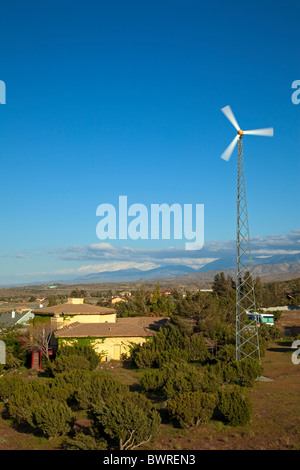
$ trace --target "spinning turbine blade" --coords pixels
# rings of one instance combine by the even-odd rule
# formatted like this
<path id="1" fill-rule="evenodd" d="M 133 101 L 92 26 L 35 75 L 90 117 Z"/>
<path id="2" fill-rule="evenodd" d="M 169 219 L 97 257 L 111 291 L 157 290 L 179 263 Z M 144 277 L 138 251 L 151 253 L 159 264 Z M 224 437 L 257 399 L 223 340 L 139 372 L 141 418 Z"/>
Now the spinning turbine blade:
<path id="1" fill-rule="evenodd" d="M 236 129 L 238 132 L 240 129 L 240 128 L 232 111 L 230 107 L 231 106 L 227 106 L 221 109 L 221 110 L 229 120 Z"/>
<path id="2" fill-rule="evenodd" d="M 273 128 L 264 128 L 262 129 L 258 129 L 246 131 L 243 131 L 244 134 L 247 135 L 267 136 L 272 136 L 274 135 L 274 131 Z"/>
<path id="3" fill-rule="evenodd" d="M 229 160 L 234 149 L 239 138 L 238 134 L 229 145 L 227 148 L 221 156 L 221 158 L 227 161 Z"/>

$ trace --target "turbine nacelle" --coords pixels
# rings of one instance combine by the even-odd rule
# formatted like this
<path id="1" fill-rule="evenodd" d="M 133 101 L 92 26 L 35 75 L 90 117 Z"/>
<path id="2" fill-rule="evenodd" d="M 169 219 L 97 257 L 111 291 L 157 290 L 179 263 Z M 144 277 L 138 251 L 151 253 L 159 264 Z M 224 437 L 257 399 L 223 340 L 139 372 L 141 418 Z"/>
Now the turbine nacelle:
<path id="1" fill-rule="evenodd" d="M 241 130 L 231 109 L 230 106 L 223 107 L 221 110 L 229 120 L 236 129 L 237 131 L 237 135 L 229 145 L 225 151 L 221 156 L 221 158 L 227 161 L 229 160 L 238 141 L 240 139 L 245 135 L 272 136 L 275 134 L 273 128 L 268 128 L 258 129 L 246 131 Z"/>

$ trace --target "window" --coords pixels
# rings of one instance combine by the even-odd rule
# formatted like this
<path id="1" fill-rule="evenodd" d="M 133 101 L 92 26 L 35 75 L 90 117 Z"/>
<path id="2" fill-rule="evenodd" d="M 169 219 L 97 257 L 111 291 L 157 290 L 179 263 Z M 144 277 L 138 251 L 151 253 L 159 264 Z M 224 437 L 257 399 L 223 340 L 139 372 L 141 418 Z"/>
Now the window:
<path id="1" fill-rule="evenodd" d="M 262 320 L 263 323 L 274 323 L 274 318 L 272 317 L 263 317 Z"/>

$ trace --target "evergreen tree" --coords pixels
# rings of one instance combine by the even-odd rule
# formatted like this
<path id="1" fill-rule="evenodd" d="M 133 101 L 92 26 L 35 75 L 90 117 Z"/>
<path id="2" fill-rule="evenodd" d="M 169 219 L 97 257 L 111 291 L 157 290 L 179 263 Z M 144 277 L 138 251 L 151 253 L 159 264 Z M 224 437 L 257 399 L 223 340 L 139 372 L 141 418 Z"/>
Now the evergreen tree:
<path id="1" fill-rule="evenodd" d="M 49 296 L 48 299 L 48 307 L 55 306 L 58 304 L 56 296 L 52 295 L 53 296 Z"/>

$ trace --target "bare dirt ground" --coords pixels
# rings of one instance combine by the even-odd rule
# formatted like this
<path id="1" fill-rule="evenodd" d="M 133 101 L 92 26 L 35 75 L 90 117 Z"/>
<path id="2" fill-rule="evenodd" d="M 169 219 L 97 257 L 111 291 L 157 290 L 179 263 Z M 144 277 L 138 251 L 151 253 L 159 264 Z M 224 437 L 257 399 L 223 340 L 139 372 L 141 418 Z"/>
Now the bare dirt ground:
<path id="1" fill-rule="evenodd" d="M 300 326 L 300 309 L 297 309 L 293 310 L 283 311 L 282 315 L 279 322 L 280 326 Z"/>

